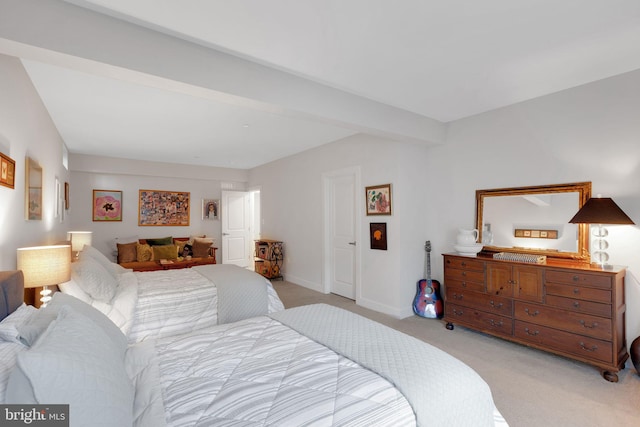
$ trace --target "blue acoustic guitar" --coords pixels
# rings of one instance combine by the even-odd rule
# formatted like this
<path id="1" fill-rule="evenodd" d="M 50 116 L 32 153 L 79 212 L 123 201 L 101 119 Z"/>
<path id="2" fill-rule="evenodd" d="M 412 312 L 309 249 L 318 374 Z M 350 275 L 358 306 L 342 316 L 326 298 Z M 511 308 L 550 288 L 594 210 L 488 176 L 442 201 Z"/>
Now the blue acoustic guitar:
<path id="1" fill-rule="evenodd" d="M 431 268 L 430 259 L 431 245 L 430 241 L 426 241 L 425 246 L 426 256 L 425 261 L 426 279 L 422 279 L 417 282 L 417 292 L 413 304 L 413 312 L 419 316 L 429 318 L 441 318 L 443 315 L 443 303 L 439 293 L 440 286 L 439 281 L 431 279 Z"/>

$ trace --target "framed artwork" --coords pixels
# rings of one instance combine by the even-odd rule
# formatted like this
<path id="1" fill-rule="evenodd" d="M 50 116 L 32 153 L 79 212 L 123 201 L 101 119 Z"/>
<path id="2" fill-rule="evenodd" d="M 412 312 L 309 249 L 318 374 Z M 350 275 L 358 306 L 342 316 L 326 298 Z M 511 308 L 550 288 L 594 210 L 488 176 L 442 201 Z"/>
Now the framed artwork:
<path id="1" fill-rule="evenodd" d="M 70 202 L 70 187 L 68 182 L 65 182 L 64 187 L 64 206 L 65 210 L 69 210 Z"/>
<path id="2" fill-rule="evenodd" d="M 42 220 L 42 201 L 43 193 L 42 189 L 43 181 L 43 171 L 39 164 L 33 159 L 26 157 L 25 164 L 25 216 L 27 220 Z"/>
<path id="3" fill-rule="evenodd" d="M 202 199 L 202 220 L 215 220 L 219 219 L 219 209 L 220 201 L 212 199 Z"/>
<path id="4" fill-rule="evenodd" d="M 370 223 L 370 245 L 371 249 L 383 250 L 387 250 L 387 240 L 386 223 Z"/>
<path id="5" fill-rule="evenodd" d="M 0 185 L 8 187 L 14 190 L 15 186 L 15 161 L 9 157 L 1 153 L 0 154 Z"/>
<path id="6" fill-rule="evenodd" d="M 384 185 L 370 186 L 365 188 L 366 211 L 366 215 L 391 215 L 392 211 L 391 188 L 391 184 L 386 184 Z"/>
<path id="7" fill-rule="evenodd" d="M 190 192 L 184 192 L 164 191 L 156 190 L 139 190 L 139 217 L 138 226 L 189 226 L 190 220 Z"/>
<path id="8" fill-rule="evenodd" d="M 122 191 L 112 190 L 97 190 L 93 189 L 93 221 L 122 221 Z"/>

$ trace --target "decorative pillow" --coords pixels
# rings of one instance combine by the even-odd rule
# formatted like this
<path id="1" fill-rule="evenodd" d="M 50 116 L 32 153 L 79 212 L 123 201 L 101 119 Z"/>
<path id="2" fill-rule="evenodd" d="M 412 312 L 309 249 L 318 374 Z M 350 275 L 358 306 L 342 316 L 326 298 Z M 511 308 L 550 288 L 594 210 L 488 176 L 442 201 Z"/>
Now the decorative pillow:
<path id="1" fill-rule="evenodd" d="M 193 256 L 198 258 L 203 257 L 209 257 L 209 249 L 213 242 L 213 238 L 195 238 L 192 246 L 193 248 Z"/>
<path id="2" fill-rule="evenodd" d="M 80 286 L 85 292 L 95 299 L 106 303 L 111 301 L 115 294 L 118 285 L 115 272 L 109 267 L 109 271 L 94 259 L 86 258 L 71 264 L 72 277 Z"/>
<path id="3" fill-rule="evenodd" d="M 187 255 L 183 255 L 183 252 L 185 247 L 188 243 L 188 240 L 178 240 L 174 239 L 175 244 L 177 247 L 178 252 L 178 256 L 185 256 Z"/>
<path id="4" fill-rule="evenodd" d="M 110 260 L 101 252 L 93 247 L 88 245 L 84 245 L 83 249 L 80 254 L 79 260 L 84 260 L 90 258 L 96 261 L 115 279 L 117 278 L 117 274 L 112 269 L 113 262 Z"/>
<path id="5" fill-rule="evenodd" d="M 104 314 L 97 309 L 86 303 L 72 296 L 60 292 L 56 292 L 47 306 L 38 310 L 29 320 L 29 322 L 19 327 L 20 339 L 22 343 L 28 346 L 33 345 L 47 328 L 56 318 L 63 307 L 68 307 L 88 318 L 96 325 L 101 328 L 113 345 L 123 356 L 127 346 L 127 339 L 118 326 L 114 323 Z"/>
<path id="6" fill-rule="evenodd" d="M 153 253 L 153 257 L 155 260 L 168 259 L 177 259 L 178 255 L 178 246 L 171 244 L 170 245 L 156 246 L 152 246 Z"/>
<path id="7" fill-rule="evenodd" d="M 5 318 L 0 323 L 0 340 L 7 342 L 21 343 L 18 328 L 29 322 L 30 318 L 38 311 L 35 307 L 23 303 L 19 308 Z"/>
<path id="8" fill-rule="evenodd" d="M 206 238 L 206 235 L 191 235 L 188 240 L 188 242 L 191 246 L 192 245 L 195 239 L 198 238 Z"/>
<path id="9" fill-rule="evenodd" d="M 169 237 L 161 238 L 146 239 L 146 243 L 151 246 L 160 246 L 169 245 L 173 244 L 173 239 L 170 235 Z"/>
<path id="10" fill-rule="evenodd" d="M 134 243 L 121 244 L 117 243 L 118 253 L 118 263 L 124 263 L 133 262 L 137 261 L 137 248 L 138 242 L 132 242 Z"/>
<path id="11" fill-rule="evenodd" d="M 53 402 L 64 402 L 69 404 L 73 414 L 73 425 L 84 426 L 95 425 L 98 420 L 100 426 L 110 426 L 119 427 L 133 424 L 134 388 L 124 367 L 124 354 L 115 348 L 104 332 L 93 321 L 65 306 L 34 346 L 29 350 L 18 354 L 16 367 L 10 376 L 7 388 L 7 403 L 34 403 L 45 404 Z"/>
<path id="12" fill-rule="evenodd" d="M 153 252 L 150 245 L 146 244 L 137 244 L 137 261 L 140 262 L 152 261 L 154 259 L 153 256 Z"/>

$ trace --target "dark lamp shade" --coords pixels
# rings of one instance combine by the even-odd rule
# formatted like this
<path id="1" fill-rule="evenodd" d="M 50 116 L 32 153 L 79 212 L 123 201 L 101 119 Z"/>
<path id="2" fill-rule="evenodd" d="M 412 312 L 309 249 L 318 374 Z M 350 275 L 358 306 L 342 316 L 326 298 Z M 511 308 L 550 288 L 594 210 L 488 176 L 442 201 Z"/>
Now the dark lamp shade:
<path id="1" fill-rule="evenodd" d="M 569 222 L 569 223 L 596 224 L 635 224 L 620 208 L 611 198 L 590 198 Z"/>

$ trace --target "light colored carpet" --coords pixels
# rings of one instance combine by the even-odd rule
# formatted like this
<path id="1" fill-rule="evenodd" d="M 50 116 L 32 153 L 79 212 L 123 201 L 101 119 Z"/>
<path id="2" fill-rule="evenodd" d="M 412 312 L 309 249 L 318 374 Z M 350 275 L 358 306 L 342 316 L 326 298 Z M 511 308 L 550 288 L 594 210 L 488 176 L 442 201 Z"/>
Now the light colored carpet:
<path id="1" fill-rule="evenodd" d="M 403 319 L 398 319 L 358 306 L 351 300 L 331 294 L 325 295 L 285 281 L 272 282 L 286 308 L 322 302 L 346 309 L 377 321 L 436 346 L 463 361 L 477 371 L 491 387 L 495 403 L 511 427 L 543 426 L 547 427 L 569 427 L 640 426 L 640 377 L 628 360 L 627 368 L 619 372 L 619 383 L 610 383 L 602 378 L 597 368 L 479 333 L 458 326 L 452 331 L 447 330 L 442 321 L 414 316 Z"/>

